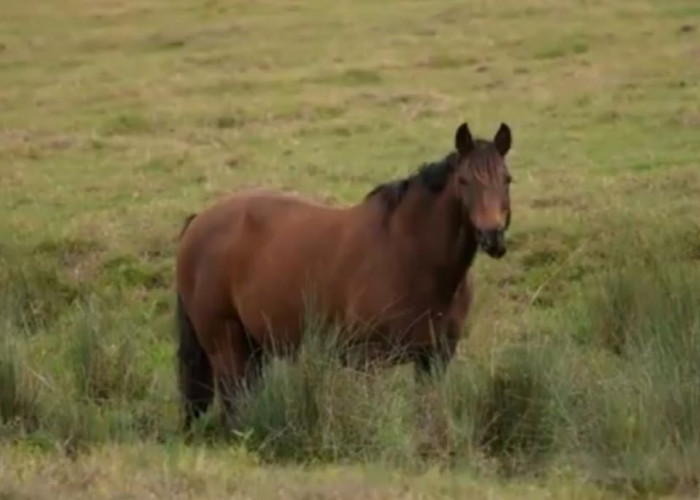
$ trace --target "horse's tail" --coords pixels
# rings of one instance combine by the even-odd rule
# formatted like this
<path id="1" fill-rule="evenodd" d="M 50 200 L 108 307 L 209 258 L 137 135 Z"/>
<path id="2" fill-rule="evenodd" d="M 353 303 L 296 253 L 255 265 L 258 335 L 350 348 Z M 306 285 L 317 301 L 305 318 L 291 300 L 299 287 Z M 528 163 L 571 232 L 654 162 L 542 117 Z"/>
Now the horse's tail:
<path id="1" fill-rule="evenodd" d="M 190 429 L 192 421 L 208 410 L 213 400 L 214 392 L 212 369 L 208 358 L 197 337 L 194 327 L 188 314 L 185 309 L 182 299 L 178 293 L 176 309 L 176 317 L 179 341 L 178 349 L 179 385 L 184 413 L 184 426 L 186 430 Z"/>
<path id="2" fill-rule="evenodd" d="M 197 215 L 196 213 L 192 213 L 186 217 L 180 232 L 180 238 L 184 234 L 187 229 L 192 221 Z"/>
<path id="3" fill-rule="evenodd" d="M 178 368 L 179 386 L 185 418 L 184 425 L 186 430 L 190 429 L 192 421 L 206 411 L 213 401 L 214 393 L 213 377 L 210 362 L 197 337 L 195 329 L 183 303 L 182 298 L 178 292 L 176 307 L 176 321 L 178 333 Z M 191 221 L 195 218 L 197 214 L 191 214 L 184 223 L 180 235 L 184 234 Z"/>

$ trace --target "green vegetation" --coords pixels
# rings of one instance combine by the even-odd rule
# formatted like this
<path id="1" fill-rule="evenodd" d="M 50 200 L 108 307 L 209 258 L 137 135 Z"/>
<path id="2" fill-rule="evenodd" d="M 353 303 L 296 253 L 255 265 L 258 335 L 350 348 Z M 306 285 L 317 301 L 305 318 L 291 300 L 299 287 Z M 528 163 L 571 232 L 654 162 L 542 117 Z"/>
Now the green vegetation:
<path id="1" fill-rule="evenodd" d="M 0 13 L 0 416 L 0 498 L 138 497 L 366 497 L 615 498 L 633 494 L 667 495 L 695 493 L 700 479 L 700 195 L 698 127 L 700 123 L 700 12 L 692 0 L 438 2 L 264 3 L 130 0 L 113 5 L 77 0 L 35 4 L 6 0 Z M 475 310 L 458 356 L 444 379 L 415 388 L 410 367 L 362 372 L 340 367 L 320 334 L 311 335 L 296 363 L 277 361 L 268 368 L 262 388 L 245 400 L 242 431 L 226 436 L 214 414 L 203 421 L 192 444 L 179 435 L 174 353 L 172 281 L 176 239 L 184 217 L 236 188 L 261 185 L 296 191 L 334 204 L 354 203 L 379 182 L 409 173 L 422 162 L 437 159 L 452 146 L 452 132 L 462 119 L 479 135 L 493 133 L 501 120 L 512 126 L 513 222 L 506 259 L 477 258 Z"/>

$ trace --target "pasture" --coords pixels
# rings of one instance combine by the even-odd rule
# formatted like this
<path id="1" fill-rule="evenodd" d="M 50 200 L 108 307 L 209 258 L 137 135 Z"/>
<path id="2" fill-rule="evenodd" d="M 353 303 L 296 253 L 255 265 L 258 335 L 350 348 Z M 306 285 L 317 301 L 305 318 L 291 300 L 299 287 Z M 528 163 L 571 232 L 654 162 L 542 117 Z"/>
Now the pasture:
<path id="1" fill-rule="evenodd" d="M 605 498 L 696 495 L 700 477 L 700 169 L 700 9 L 694 0 L 507 0 L 356 2 L 142 0 L 37 2 L 2 0 L 0 18 L 0 498 L 231 498 L 358 498 Z M 226 436 L 214 415 L 200 425 L 192 442 L 182 439 L 176 382 L 173 281 L 176 240 L 185 217 L 242 186 L 278 188 L 336 205 L 357 204 L 375 185 L 405 176 L 452 150 L 454 129 L 465 120 L 477 136 L 491 136 L 502 121 L 514 132 L 509 161 L 513 218 L 507 237 L 508 253 L 501 261 L 479 254 L 475 263 L 475 305 L 447 378 L 417 392 L 406 368 L 367 374 L 342 369 L 315 338 L 324 336 L 317 324 L 298 362 L 271 365 L 263 389 L 246 400 L 244 431 Z"/>

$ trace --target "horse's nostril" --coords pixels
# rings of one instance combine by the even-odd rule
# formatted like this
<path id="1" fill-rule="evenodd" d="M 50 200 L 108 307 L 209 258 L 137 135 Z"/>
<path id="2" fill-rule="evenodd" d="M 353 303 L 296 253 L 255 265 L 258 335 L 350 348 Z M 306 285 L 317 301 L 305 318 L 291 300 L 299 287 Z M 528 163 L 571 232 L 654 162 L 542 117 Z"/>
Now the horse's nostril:
<path id="1" fill-rule="evenodd" d="M 478 230 L 477 235 L 478 241 L 483 249 L 490 253 L 499 254 L 502 252 L 505 246 L 504 241 L 504 232 L 499 229 L 488 229 L 484 230 Z"/>
<path id="2" fill-rule="evenodd" d="M 498 240 L 499 238 L 500 231 L 493 229 L 488 229 L 490 230 L 485 230 L 479 231 L 479 233 L 480 239 L 486 242 L 494 242 Z"/>

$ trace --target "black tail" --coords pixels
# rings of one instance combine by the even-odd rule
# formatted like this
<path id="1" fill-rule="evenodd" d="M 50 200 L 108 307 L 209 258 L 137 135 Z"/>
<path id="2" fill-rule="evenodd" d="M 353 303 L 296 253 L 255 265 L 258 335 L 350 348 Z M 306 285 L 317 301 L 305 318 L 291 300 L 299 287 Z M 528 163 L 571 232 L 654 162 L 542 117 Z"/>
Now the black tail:
<path id="1" fill-rule="evenodd" d="M 197 214 L 196 213 L 192 213 L 186 217 L 180 232 L 180 238 L 184 234 L 186 230 L 189 226 L 193 219 L 196 218 Z"/>
<path id="2" fill-rule="evenodd" d="M 178 360 L 179 368 L 179 385 L 184 413 L 184 424 L 185 430 L 190 430 L 193 420 L 208 410 L 213 400 L 214 394 L 214 389 L 211 365 L 197 338 L 194 327 L 185 309 L 181 298 L 178 293 L 177 300 L 176 313 L 179 338 Z"/>

